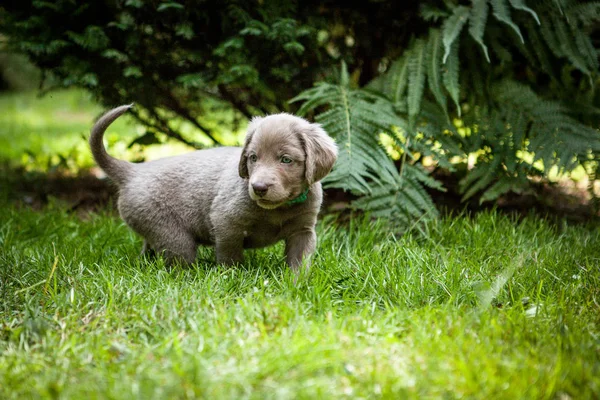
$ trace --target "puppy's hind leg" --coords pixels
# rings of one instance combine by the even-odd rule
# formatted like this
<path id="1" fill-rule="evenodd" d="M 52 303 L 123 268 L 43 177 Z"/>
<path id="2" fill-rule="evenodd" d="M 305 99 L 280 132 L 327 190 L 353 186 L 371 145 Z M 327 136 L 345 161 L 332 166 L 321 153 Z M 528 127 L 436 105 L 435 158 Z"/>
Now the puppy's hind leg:
<path id="1" fill-rule="evenodd" d="M 158 255 L 156 251 L 151 247 L 147 240 L 144 240 L 141 252 L 140 253 L 140 257 L 156 258 Z"/>
<path id="2" fill-rule="evenodd" d="M 193 236 L 185 232 L 174 232 L 172 231 L 159 236 L 154 240 L 152 240 L 152 248 L 158 252 L 163 254 L 166 264 L 170 266 L 177 264 L 185 266 L 195 263 L 197 252 L 197 245 Z"/>

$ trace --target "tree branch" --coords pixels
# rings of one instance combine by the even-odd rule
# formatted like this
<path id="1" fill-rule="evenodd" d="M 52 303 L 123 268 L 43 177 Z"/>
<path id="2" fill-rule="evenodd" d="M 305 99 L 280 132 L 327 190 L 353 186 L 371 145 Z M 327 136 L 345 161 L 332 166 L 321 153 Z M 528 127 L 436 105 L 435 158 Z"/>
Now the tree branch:
<path id="1" fill-rule="evenodd" d="M 205 134 L 213 143 L 218 145 L 222 145 L 214 136 L 210 129 L 207 128 L 198 122 L 198 121 L 190 112 L 186 107 L 182 106 L 172 92 L 167 90 L 163 90 L 163 94 L 166 96 L 169 101 L 168 108 L 173 111 L 177 114 L 183 117 L 190 122 Z"/>
<path id="2" fill-rule="evenodd" d="M 143 124 L 149 127 L 157 130 L 165 134 L 169 137 L 179 141 L 187 145 L 196 149 L 202 148 L 198 143 L 189 141 L 183 137 L 178 133 L 174 131 L 168 126 L 167 122 L 158 115 L 155 110 L 151 108 L 147 108 L 150 114 L 154 120 L 159 123 L 153 123 L 149 120 L 142 117 L 136 109 L 131 109 L 130 111 L 135 118 Z"/>
<path id="3" fill-rule="evenodd" d="M 245 104 L 237 99 L 235 96 L 233 96 L 223 84 L 217 85 L 222 98 L 231 104 L 247 118 L 250 120 L 253 116 L 249 111 Z"/>

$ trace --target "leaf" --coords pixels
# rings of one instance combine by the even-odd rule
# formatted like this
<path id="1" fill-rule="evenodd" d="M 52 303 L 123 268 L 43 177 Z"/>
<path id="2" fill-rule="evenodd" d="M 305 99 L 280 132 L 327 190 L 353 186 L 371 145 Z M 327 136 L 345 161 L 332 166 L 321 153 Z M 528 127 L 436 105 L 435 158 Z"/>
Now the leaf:
<path id="1" fill-rule="evenodd" d="M 420 105 L 423 94 L 425 79 L 425 73 L 426 69 L 425 62 L 425 56 L 426 48 L 424 40 L 417 40 L 410 54 L 408 64 L 408 100 L 409 123 L 414 129 L 414 124 L 417 116 L 420 110 Z"/>
<path id="2" fill-rule="evenodd" d="M 343 62 L 342 60 L 341 66 L 340 81 L 340 85 L 343 87 L 348 87 L 350 79 L 349 80 L 349 75 L 347 67 L 347 65 L 344 60 Z"/>
<path id="3" fill-rule="evenodd" d="M 427 59 L 428 69 L 427 78 L 430 89 L 439 105 L 441 106 L 445 114 L 447 114 L 447 103 L 442 86 L 441 62 L 442 56 L 442 44 L 440 32 L 439 30 L 431 30 L 429 34 L 429 40 L 427 48 Z"/>
<path id="4" fill-rule="evenodd" d="M 497 182 L 492 185 L 481 195 L 480 200 L 480 204 L 484 203 L 484 202 L 497 200 L 500 196 L 508 192 L 512 189 L 512 182 L 509 178 L 505 177 L 501 177 Z"/>
<path id="5" fill-rule="evenodd" d="M 469 8 L 463 6 L 459 6 L 454 9 L 453 14 L 444 22 L 442 30 L 444 47 L 445 47 L 445 51 L 443 61 L 445 63 L 450 53 L 451 46 L 455 41 L 459 35 L 464 25 L 467 21 L 469 12 Z"/>
<path id="6" fill-rule="evenodd" d="M 123 72 L 123 76 L 128 77 L 135 77 L 137 78 L 143 76 L 143 74 L 140 68 L 138 67 L 132 66 L 128 66 L 130 67 L 125 68 Z"/>
<path id="7" fill-rule="evenodd" d="M 108 49 L 103 52 L 102 51 L 102 56 L 109 59 L 113 59 L 120 63 L 125 62 L 128 60 L 128 56 L 125 54 L 115 49 Z"/>
<path id="8" fill-rule="evenodd" d="M 560 47 L 560 53 L 567 57 L 576 68 L 590 77 L 591 77 L 591 72 L 583 56 L 579 52 L 575 43 L 574 44 L 573 36 L 569 27 L 563 18 L 554 15 L 552 19 L 554 33 Z"/>
<path id="9" fill-rule="evenodd" d="M 175 2 L 169 2 L 167 3 L 162 3 L 157 7 L 157 11 L 160 12 L 162 12 L 169 9 L 173 9 L 180 10 L 184 9 L 184 6 L 182 4 Z"/>
<path id="10" fill-rule="evenodd" d="M 473 0 L 473 6 L 469 18 L 470 27 L 469 28 L 469 32 L 473 39 L 482 47 L 487 61 L 490 62 L 487 46 L 483 42 L 483 37 L 487 20 L 488 12 L 489 8 L 486 0 Z"/>
<path id="11" fill-rule="evenodd" d="M 459 96 L 460 92 L 459 83 L 459 71 L 458 42 L 452 45 L 449 56 L 445 62 L 445 69 L 443 75 L 443 79 L 444 85 L 456 105 L 458 117 L 461 117 L 461 110 L 459 102 Z"/>
<path id="12" fill-rule="evenodd" d="M 501 161 L 500 157 L 494 157 L 490 164 L 482 164 L 476 167 L 473 171 L 469 172 L 465 178 L 461 182 L 461 187 L 466 189 L 462 198 L 462 201 L 466 201 L 479 191 L 487 187 L 499 173 L 498 169 L 501 165 Z"/>
<path id="13" fill-rule="evenodd" d="M 303 45 L 296 41 L 292 41 L 287 43 L 283 46 L 285 51 L 289 53 L 290 54 L 301 55 L 304 53 L 305 49 Z"/>
<path id="14" fill-rule="evenodd" d="M 194 33 L 193 27 L 191 24 L 187 23 L 183 23 L 176 26 L 176 35 L 184 38 L 188 40 L 193 38 L 195 34 Z"/>
<path id="15" fill-rule="evenodd" d="M 499 21 L 503 22 L 511 27 L 519 37 L 522 43 L 525 43 L 524 39 L 522 35 L 518 26 L 511 19 L 509 10 L 506 4 L 506 0 L 491 0 L 492 6 L 494 11 L 494 15 Z"/>
<path id="16" fill-rule="evenodd" d="M 92 73 L 86 73 L 80 78 L 80 82 L 85 85 L 90 87 L 94 87 L 98 86 L 98 78 L 96 74 Z"/>
<path id="17" fill-rule="evenodd" d="M 448 12 L 446 11 L 426 3 L 421 3 L 420 5 L 419 12 L 420 16 L 426 21 L 436 21 L 441 18 L 448 17 Z"/>
<path id="18" fill-rule="evenodd" d="M 143 1 L 141 0 L 126 0 L 125 3 L 126 6 L 130 6 L 136 8 L 141 8 L 143 5 Z"/>
<path id="19" fill-rule="evenodd" d="M 200 88 L 205 87 L 206 81 L 203 74 L 197 73 L 189 74 L 182 75 L 176 78 L 176 82 L 181 83 L 184 88 Z"/>
<path id="20" fill-rule="evenodd" d="M 538 16 L 536 12 L 530 8 L 526 6 L 524 0 L 509 0 L 510 3 L 513 8 L 527 12 L 531 14 L 536 21 L 538 25 L 541 25 L 541 23 Z"/>
<path id="21" fill-rule="evenodd" d="M 303 114 L 318 107 L 328 106 L 327 110 L 319 114 L 315 118 L 329 134 L 336 138 L 339 150 L 338 160 L 333 170 L 323 182 L 329 187 L 337 187 L 358 194 L 370 193 L 375 185 L 391 175 L 395 175 L 395 167 L 384 164 L 384 160 L 389 159 L 385 152 L 378 142 L 378 132 L 387 131 L 394 125 L 406 125 L 394 112 L 392 103 L 379 96 L 375 95 L 363 90 L 353 90 L 348 85 L 347 71 L 344 64 L 341 70 L 340 79 L 343 84 L 336 85 L 323 83 L 303 92 L 290 101 L 305 101 L 298 113 Z"/>
<path id="22" fill-rule="evenodd" d="M 367 89 L 375 90 L 390 98 L 393 103 L 399 103 L 405 99 L 405 94 L 408 83 L 408 67 L 409 51 L 406 51 L 400 58 L 394 61 L 386 72 L 373 80 L 366 85 Z"/>

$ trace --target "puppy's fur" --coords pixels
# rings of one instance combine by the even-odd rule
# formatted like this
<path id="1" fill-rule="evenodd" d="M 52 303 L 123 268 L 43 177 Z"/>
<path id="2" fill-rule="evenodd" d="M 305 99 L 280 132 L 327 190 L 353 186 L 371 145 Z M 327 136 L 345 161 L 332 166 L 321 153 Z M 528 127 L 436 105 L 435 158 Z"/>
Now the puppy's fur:
<path id="1" fill-rule="evenodd" d="M 215 245 L 217 263 L 230 264 L 243 262 L 243 249 L 265 247 L 284 239 L 287 264 L 296 272 L 305 259 L 314 252 L 316 241 L 315 226 L 322 201 L 322 190 L 319 181 L 329 173 L 337 157 L 337 146 L 320 126 L 288 114 L 279 114 L 253 119 L 249 125 L 244 147 L 226 147 L 202 150 L 149 162 L 135 164 L 116 159 L 107 154 L 102 142 L 103 134 L 110 124 L 132 106 L 128 105 L 113 109 L 100 118 L 91 131 L 90 146 L 96 162 L 119 187 L 118 208 L 121 216 L 129 226 L 144 238 L 144 251 L 164 252 L 167 262 L 194 263 L 198 245 Z M 308 188 L 305 202 L 302 195 Z"/>

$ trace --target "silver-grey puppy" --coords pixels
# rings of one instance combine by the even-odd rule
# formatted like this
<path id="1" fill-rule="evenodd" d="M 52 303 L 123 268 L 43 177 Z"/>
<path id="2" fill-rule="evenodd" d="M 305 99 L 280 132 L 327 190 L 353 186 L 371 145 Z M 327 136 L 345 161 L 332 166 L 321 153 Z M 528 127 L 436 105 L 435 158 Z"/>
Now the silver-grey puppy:
<path id="1" fill-rule="evenodd" d="M 287 263 L 295 272 L 314 251 L 316 244 L 315 226 L 322 201 L 322 189 L 319 181 L 329 173 L 337 159 L 337 148 L 334 142 L 319 125 L 286 113 L 254 118 L 249 125 L 244 147 L 225 147 L 203 150 L 143 163 L 132 163 L 111 157 L 103 146 L 103 134 L 110 124 L 132 106 L 124 105 L 109 111 L 98 120 L 91 131 L 90 144 L 93 156 L 98 164 L 119 188 L 118 208 L 121 216 L 128 225 L 145 239 L 143 251 L 163 252 L 168 263 L 178 262 L 191 263 L 195 261 L 198 245 L 215 245 L 217 263 L 230 264 L 243 262 L 243 249 L 266 247 L 284 239 Z"/>

